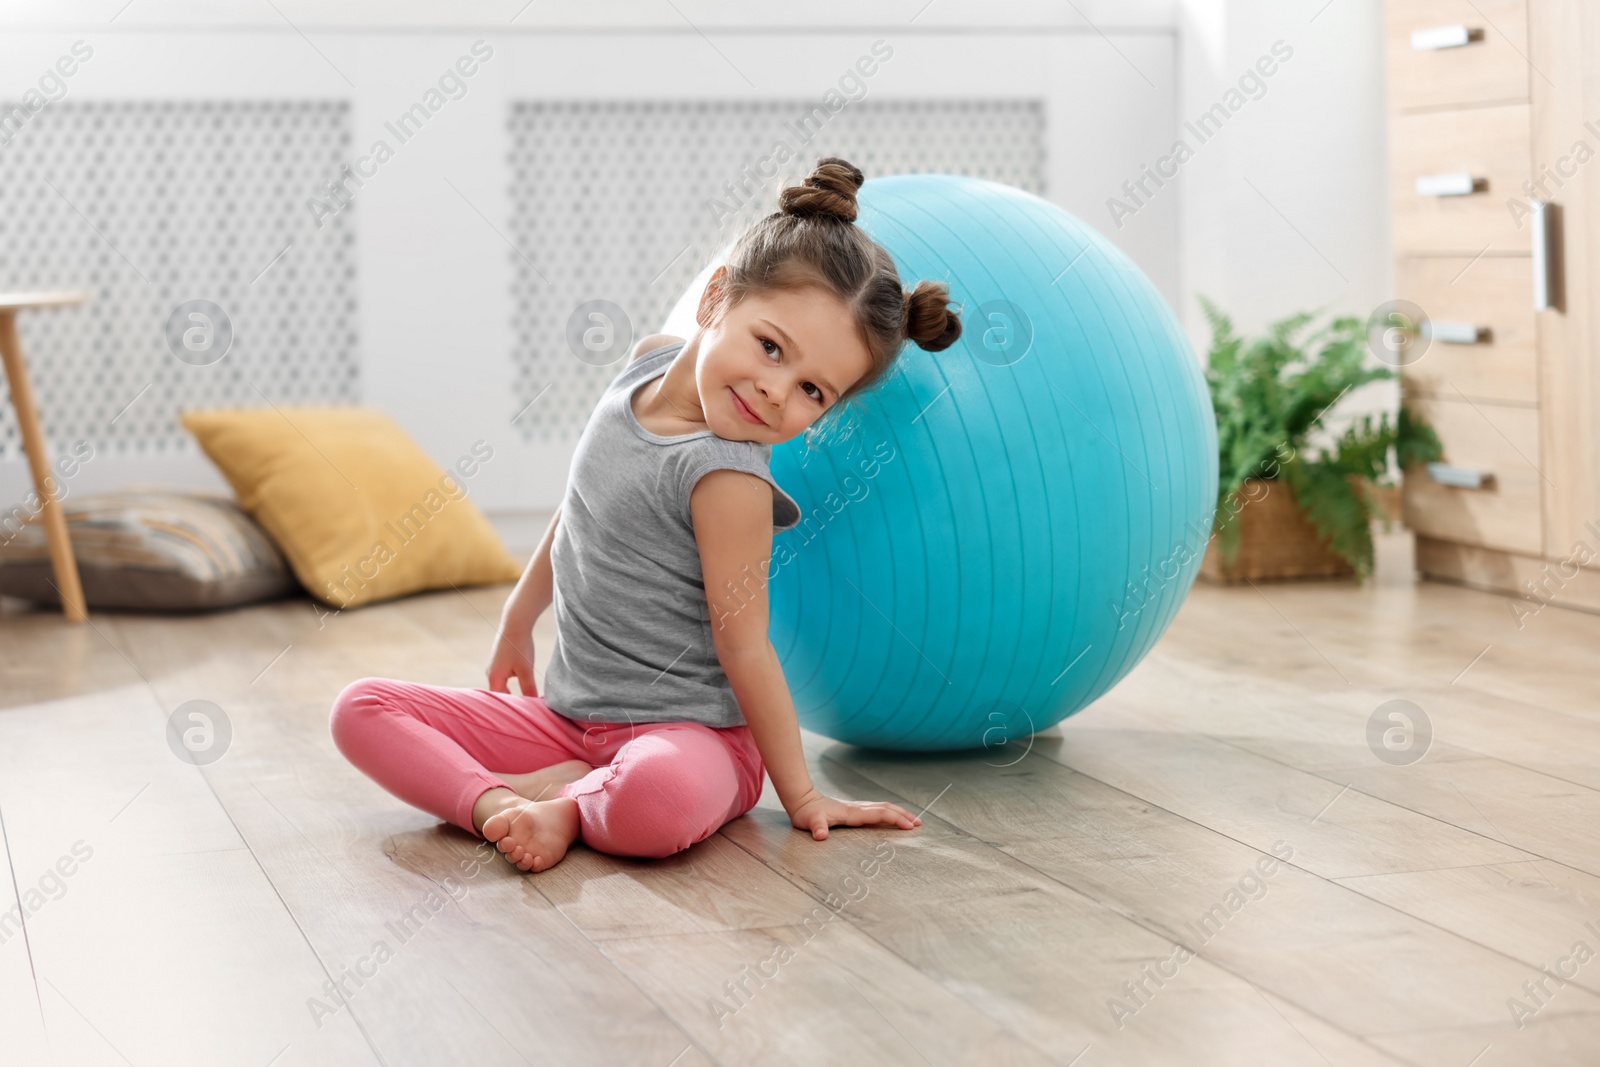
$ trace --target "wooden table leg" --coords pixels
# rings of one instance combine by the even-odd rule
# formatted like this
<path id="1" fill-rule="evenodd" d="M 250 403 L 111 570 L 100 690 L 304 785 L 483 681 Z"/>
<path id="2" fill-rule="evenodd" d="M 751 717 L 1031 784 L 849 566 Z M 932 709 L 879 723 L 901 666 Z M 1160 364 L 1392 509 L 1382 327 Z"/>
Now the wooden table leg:
<path id="1" fill-rule="evenodd" d="M 79 575 L 71 545 L 63 508 L 54 495 L 47 490 L 50 474 L 45 442 L 17 334 L 14 312 L 0 310 L 0 351 L 36 493 L 40 500 L 50 554 L 65 617 L 70 622 L 86 622 L 88 617 Z"/>

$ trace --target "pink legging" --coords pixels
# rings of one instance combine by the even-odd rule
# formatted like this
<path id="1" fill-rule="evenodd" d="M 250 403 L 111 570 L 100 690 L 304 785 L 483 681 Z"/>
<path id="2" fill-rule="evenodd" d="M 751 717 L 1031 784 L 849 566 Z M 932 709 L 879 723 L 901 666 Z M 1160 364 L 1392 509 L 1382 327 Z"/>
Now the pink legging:
<path id="1" fill-rule="evenodd" d="M 333 704 L 329 729 L 337 746 L 347 759 L 400 799 L 475 834 L 471 813 L 478 798 L 490 788 L 509 787 L 496 773 L 523 774 L 574 758 L 595 765 L 590 774 L 549 794 L 574 798 L 579 808 L 582 841 L 598 851 L 624 856 L 663 857 L 684 849 L 751 809 L 760 797 L 765 767 L 747 726 L 716 728 L 685 722 L 587 724 L 571 720 L 549 708 L 542 698 L 366 677 L 346 686 Z"/>

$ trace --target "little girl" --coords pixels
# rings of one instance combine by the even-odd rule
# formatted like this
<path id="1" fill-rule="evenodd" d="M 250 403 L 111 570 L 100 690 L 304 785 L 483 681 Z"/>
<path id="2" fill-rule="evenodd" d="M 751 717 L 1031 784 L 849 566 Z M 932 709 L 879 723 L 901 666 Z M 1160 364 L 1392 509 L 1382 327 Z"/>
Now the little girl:
<path id="1" fill-rule="evenodd" d="M 575 840 L 616 856 L 663 857 L 686 848 L 755 806 L 767 772 L 794 826 L 823 841 L 832 825 L 916 827 L 921 821 L 895 804 L 846 802 L 819 793 L 808 776 L 792 699 L 768 633 L 766 585 L 751 590 L 750 574 L 766 576 L 774 532 L 798 525 L 799 507 L 769 474 L 770 448 L 805 431 L 822 415 L 881 379 L 908 338 L 929 352 L 948 348 L 962 332 L 944 284 L 923 280 L 906 293 L 889 254 L 854 223 L 862 172 L 845 160 L 826 156 L 803 182 L 779 193 L 780 209 L 744 233 L 703 290 L 694 337 L 647 336 L 602 395 L 578 442 L 563 501 L 505 608 L 483 689 L 459 689 L 366 677 L 345 687 L 332 707 L 331 734 L 344 756 L 397 797 L 487 839 L 522 871 L 542 871 L 558 863 Z M 534 683 L 533 623 L 553 601 L 557 635 L 540 696 Z"/>

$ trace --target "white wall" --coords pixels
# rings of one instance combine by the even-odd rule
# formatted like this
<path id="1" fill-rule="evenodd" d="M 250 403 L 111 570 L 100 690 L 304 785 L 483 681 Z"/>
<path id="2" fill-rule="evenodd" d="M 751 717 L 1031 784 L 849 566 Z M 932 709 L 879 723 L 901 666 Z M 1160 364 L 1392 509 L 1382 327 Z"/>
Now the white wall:
<path id="1" fill-rule="evenodd" d="M 97 56 L 71 82 L 72 99 L 334 98 L 351 101 L 353 147 L 364 147 L 478 37 L 497 49 L 469 88 L 360 190 L 354 205 L 363 401 L 387 410 L 443 465 L 483 434 L 487 412 L 498 413 L 511 376 L 511 266 L 504 241 L 473 209 L 502 225 L 509 212 L 505 112 L 509 101 L 529 98 L 816 97 L 875 38 L 893 38 L 897 57 L 873 83 L 877 98 L 1024 96 L 1046 100 L 1049 196 L 1112 236 L 1180 308 L 1179 196 L 1152 204 L 1130 227 L 1113 227 L 1103 205 L 1108 193 L 1166 147 L 1176 121 L 1178 50 L 1170 2 L 986 5 L 966 0 L 865 5 L 828 3 L 806 5 L 638 2 L 589 7 L 514 2 L 465 4 L 279 3 L 27 1 L 0 11 L 0 72 L 41 70 L 77 37 L 93 38 Z M 528 537 L 516 520 L 554 506 L 563 487 L 571 449 L 539 448 L 506 431 L 495 438 L 497 457 L 472 488 L 476 499 L 522 545 Z M 104 454 L 84 469 L 72 489 L 89 492 L 135 481 L 224 487 L 202 456 L 135 459 Z M 28 487 L 23 463 L 0 466 L 0 501 L 20 500 Z M 28 80 L 17 75 L 0 97 L 20 94 Z M 736 65 L 755 73 L 753 90 Z"/>
<path id="2" fill-rule="evenodd" d="M 1195 295 L 1215 298 L 1246 332 L 1299 309 L 1363 315 L 1390 295 L 1381 0 L 1174 0 L 986 5 L 964 0 L 863 5 L 834 2 L 795 6 L 643 0 L 594 6 L 500 3 L 260 3 L 25 0 L 0 10 L 0 71 L 43 70 L 76 37 L 93 37 L 97 56 L 72 82 L 73 99 L 336 98 L 352 101 L 354 145 L 363 145 L 476 38 L 493 41 L 497 54 L 448 111 L 362 190 L 354 206 L 363 400 L 389 411 L 443 464 L 481 434 L 487 398 L 504 394 L 509 377 L 511 267 L 502 238 L 442 183 L 447 177 L 492 221 L 509 215 L 504 114 L 510 100 L 531 98 L 812 97 L 877 36 L 894 39 L 898 55 L 872 87 L 878 97 L 1030 95 L 1047 101 L 1049 196 L 1109 235 L 1151 275 L 1203 352 L 1209 337 Z M 571 452 L 528 445 L 506 433 L 503 456 L 474 488 L 478 501 L 504 526 L 553 506 L 561 491 Z M 106 456 L 85 469 L 76 488 L 87 492 L 137 480 L 222 486 L 203 457 L 148 459 Z M 1280 40 L 1294 55 L 1204 144 L 1185 129 Z M 1113 198 L 1130 203 L 1123 186 L 1168 153 L 1181 135 L 1194 155 L 1131 215 L 1114 218 Z M 1396 390 L 1380 384 L 1340 406 L 1345 413 L 1393 406 Z M 0 464 L 0 502 L 22 499 L 27 487 L 25 467 Z M 753 90 L 719 51 L 760 73 Z M 30 81 L 18 74 L 0 97 L 17 95 Z"/>
<path id="3" fill-rule="evenodd" d="M 1382 0 L 1182 0 L 1179 16 L 1180 56 L 1179 124 L 1200 114 L 1280 39 L 1294 52 L 1266 82 L 1266 94 L 1245 104 L 1182 170 L 1179 236 L 1181 315 L 1198 350 L 1205 352 L 1210 334 L 1195 295 L 1205 294 L 1232 315 L 1238 328 L 1248 333 L 1298 310 L 1362 316 L 1393 296 L 1389 235 Z M 1399 395 L 1394 383 L 1375 383 L 1339 405 L 1340 415 L 1393 408 Z"/>

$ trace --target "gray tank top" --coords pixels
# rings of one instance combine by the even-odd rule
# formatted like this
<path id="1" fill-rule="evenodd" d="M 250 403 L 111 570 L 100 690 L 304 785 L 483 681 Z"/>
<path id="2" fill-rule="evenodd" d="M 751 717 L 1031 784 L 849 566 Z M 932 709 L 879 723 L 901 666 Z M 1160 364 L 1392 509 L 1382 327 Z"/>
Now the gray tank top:
<path id="1" fill-rule="evenodd" d="M 800 507 L 771 477 L 768 445 L 720 438 L 711 429 L 673 437 L 656 434 L 641 426 L 630 405 L 636 388 L 664 374 L 685 343 L 677 342 L 647 353 L 624 368 L 602 394 L 577 444 L 551 550 L 557 637 L 544 678 L 544 696 L 550 708 L 579 723 L 685 721 L 721 728 L 746 724 L 712 644 L 711 618 L 689 506 L 690 492 L 704 474 L 723 468 L 749 472 L 772 484 L 774 531 L 786 530 L 800 523 Z"/>

